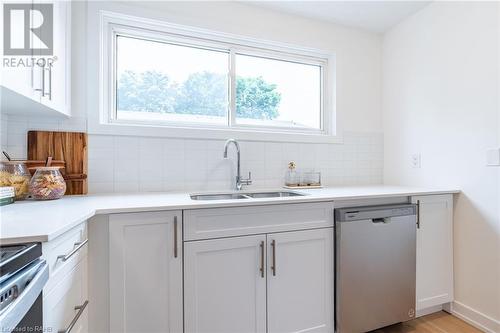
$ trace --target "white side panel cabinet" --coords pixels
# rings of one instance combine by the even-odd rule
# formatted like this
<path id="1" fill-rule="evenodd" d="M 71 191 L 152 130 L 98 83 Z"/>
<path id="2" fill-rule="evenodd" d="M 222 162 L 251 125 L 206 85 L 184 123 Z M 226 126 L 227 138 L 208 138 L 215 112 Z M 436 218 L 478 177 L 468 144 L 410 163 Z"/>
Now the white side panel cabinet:
<path id="1" fill-rule="evenodd" d="M 428 196 L 418 196 L 412 197 L 412 202 L 418 204 L 417 231 L 416 290 L 416 296 L 417 302 L 416 307 L 417 311 L 453 301 L 453 195 L 430 195 Z"/>
<path id="2" fill-rule="evenodd" d="M 178 211 L 168 212 L 137 213 L 109 215 L 109 243 L 110 315 L 110 332 L 164 332 L 179 333 L 183 331 L 182 320 L 182 240 L 181 236 L 182 212 Z"/>
<path id="3" fill-rule="evenodd" d="M 248 333 L 252 332 L 259 333 L 266 332 L 266 302 L 265 235 L 219 239 L 188 242 L 184 243 L 185 251 L 185 264 L 184 268 L 185 284 L 185 333 L 232 333 L 241 332 Z"/>
<path id="4" fill-rule="evenodd" d="M 328 333 L 334 331 L 334 283 L 333 228 L 320 229 L 272 234 L 267 234 L 268 254 L 268 333 L 289 332 L 303 332 Z"/>

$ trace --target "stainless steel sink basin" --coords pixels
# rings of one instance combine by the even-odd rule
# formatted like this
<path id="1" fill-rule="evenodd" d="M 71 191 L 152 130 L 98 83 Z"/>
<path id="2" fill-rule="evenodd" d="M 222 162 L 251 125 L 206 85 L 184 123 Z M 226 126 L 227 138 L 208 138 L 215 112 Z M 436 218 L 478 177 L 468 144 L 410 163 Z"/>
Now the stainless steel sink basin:
<path id="1" fill-rule="evenodd" d="M 234 194 L 231 193 L 227 194 L 210 194 L 190 195 L 190 196 L 192 200 L 224 200 L 243 199 L 247 199 L 251 198 L 247 196 L 242 194 Z"/>
<path id="2" fill-rule="evenodd" d="M 265 192 L 243 193 L 233 193 L 211 194 L 194 194 L 190 195 L 192 200 L 232 200 L 237 199 L 268 198 L 291 197 L 300 196 L 304 196 L 305 194 L 295 192 L 287 191 L 277 191 L 275 192 Z"/>
<path id="3" fill-rule="evenodd" d="M 268 198 L 283 197 L 287 197 L 304 196 L 304 194 L 299 193 L 295 192 L 285 191 L 280 191 L 276 192 L 269 192 L 251 193 L 247 193 L 247 195 L 253 198 Z"/>

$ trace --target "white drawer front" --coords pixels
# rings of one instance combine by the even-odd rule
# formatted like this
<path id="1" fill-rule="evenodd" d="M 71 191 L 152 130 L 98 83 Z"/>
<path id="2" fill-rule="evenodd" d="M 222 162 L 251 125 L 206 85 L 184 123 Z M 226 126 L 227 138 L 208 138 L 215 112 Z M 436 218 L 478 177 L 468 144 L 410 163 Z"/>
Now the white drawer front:
<path id="1" fill-rule="evenodd" d="M 333 203 L 329 202 L 324 202 L 320 203 L 294 204 L 225 208 L 221 208 L 188 210 L 184 211 L 184 241 L 255 234 L 276 232 L 317 228 L 333 226 Z"/>
<path id="2" fill-rule="evenodd" d="M 57 332 L 64 331 L 74 322 L 71 332 L 86 332 L 87 328 L 88 309 L 88 305 L 81 310 L 75 308 L 84 305 L 87 298 L 87 284 L 86 280 L 87 276 L 87 260 L 83 260 L 71 270 L 65 276 L 61 276 L 56 286 L 46 294 L 44 290 L 43 307 L 43 312 L 44 328 L 53 332 Z"/>
<path id="3" fill-rule="evenodd" d="M 44 243 L 42 249 L 43 257 L 47 262 L 49 266 L 49 280 L 45 287 L 45 291 L 50 291 L 60 280 L 67 273 L 80 261 L 87 256 L 87 245 L 78 246 L 87 240 L 87 232 L 86 223 L 81 224 L 57 238 L 47 243 Z M 57 258 L 60 256 L 66 256 L 65 260 L 62 258 Z"/>

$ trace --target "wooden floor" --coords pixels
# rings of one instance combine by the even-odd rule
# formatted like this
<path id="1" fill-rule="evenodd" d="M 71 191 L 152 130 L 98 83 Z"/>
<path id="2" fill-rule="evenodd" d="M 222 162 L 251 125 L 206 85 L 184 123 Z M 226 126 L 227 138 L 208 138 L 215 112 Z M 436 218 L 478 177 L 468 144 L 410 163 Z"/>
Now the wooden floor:
<path id="1" fill-rule="evenodd" d="M 458 318 L 442 311 L 425 316 L 421 317 L 414 320 L 394 325 L 378 330 L 372 331 L 372 333 L 447 333 L 480 333 L 481 331 Z"/>

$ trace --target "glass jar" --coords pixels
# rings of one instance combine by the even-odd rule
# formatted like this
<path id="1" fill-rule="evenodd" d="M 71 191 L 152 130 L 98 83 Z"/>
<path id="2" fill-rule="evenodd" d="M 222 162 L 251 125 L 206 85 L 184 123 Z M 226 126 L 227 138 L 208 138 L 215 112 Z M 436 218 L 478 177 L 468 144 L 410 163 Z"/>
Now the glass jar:
<path id="1" fill-rule="evenodd" d="M 299 176 L 295 170 L 296 166 L 295 162 L 291 161 L 292 162 L 289 162 L 287 171 L 285 175 L 285 186 L 294 187 L 299 185 Z"/>
<path id="2" fill-rule="evenodd" d="M 9 186 L 14 188 L 15 194 L 15 200 L 23 200 L 28 196 L 29 192 L 29 184 L 31 176 L 24 162 L 16 161 L 4 161 L 0 163 L 0 186 Z"/>
<path id="3" fill-rule="evenodd" d="M 62 197 L 65 193 L 66 189 L 66 184 L 64 179 L 62 175 L 59 170 L 59 167 L 38 167 L 29 184 L 29 188 L 32 198 L 38 200 L 47 200 L 58 199 Z"/>

